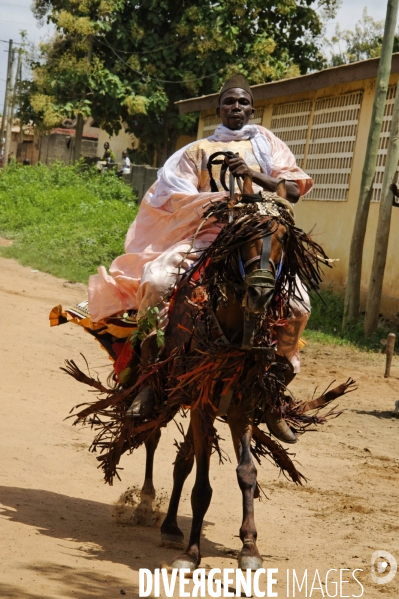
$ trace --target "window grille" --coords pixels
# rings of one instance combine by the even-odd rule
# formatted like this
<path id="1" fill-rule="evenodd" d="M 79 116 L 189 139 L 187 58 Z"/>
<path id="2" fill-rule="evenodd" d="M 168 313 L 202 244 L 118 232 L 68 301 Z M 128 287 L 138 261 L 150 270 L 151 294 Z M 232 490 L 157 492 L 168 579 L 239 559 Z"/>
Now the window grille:
<path id="1" fill-rule="evenodd" d="M 219 116 L 213 115 L 215 116 L 209 116 L 204 119 L 203 137 L 207 137 L 212 135 L 217 127 L 221 122 Z M 264 108 L 263 107 L 255 109 L 253 120 L 252 118 L 249 124 L 257 124 L 261 125 L 263 116 Z"/>
<path id="2" fill-rule="evenodd" d="M 379 202 L 381 198 L 383 176 L 385 168 L 387 152 L 391 128 L 393 109 L 397 86 L 396 85 L 388 87 L 381 130 L 377 155 L 376 170 L 371 201 L 375 202 Z"/>
<path id="3" fill-rule="evenodd" d="M 343 201 L 347 200 L 354 149 L 357 133 L 359 115 L 363 93 L 356 92 L 320 99 L 315 102 L 308 149 L 304 168 L 314 181 L 313 189 L 302 199 L 307 200 L 324 200 Z"/>
<path id="4" fill-rule="evenodd" d="M 300 101 L 300 102 L 277 104 L 273 106 L 271 126 L 271 131 L 279 138 L 286 143 L 295 156 L 298 166 L 302 167 L 304 158 L 309 121 L 312 105 L 312 101 Z"/>

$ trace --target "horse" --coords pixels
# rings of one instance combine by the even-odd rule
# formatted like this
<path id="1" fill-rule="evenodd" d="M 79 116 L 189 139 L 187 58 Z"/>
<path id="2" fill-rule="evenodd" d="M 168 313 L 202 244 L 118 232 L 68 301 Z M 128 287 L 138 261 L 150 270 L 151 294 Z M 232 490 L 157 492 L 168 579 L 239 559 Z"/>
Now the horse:
<path id="1" fill-rule="evenodd" d="M 200 539 L 203 520 L 211 501 L 212 491 L 209 479 L 210 458 L 213 445 L 209 432 L 217 415 L 225 417 L 230 429 L 237 461 L 237 480 L 242 493 L 243 507 L 243 518 L 239 533 L 243 545 L 238 557 L 238 567 L 244 569 L 248 568 L 255 570 L 261 567 L 262 559 L 256 544 L 257 534 L 254 519 L 254 500 L 259 494 L 257 487 L 257 472 L 251 453 L 253 407 L 246 404 L 230 405 L 225 401 L 225 407 L 216 411 L 209 405 L 190 410 L 190 422 L 184 443 L 177 455 L 173 475 L 173 488 L 166 517 L 161 526 L 162 544 L 180 545 L 185 537 L 177 524 L 178 507 L 184 483 L 196 462 L 196 477 L 191 499 L 193 515 L 191 533 L 186 551 L 172 562 L 172 568 L 197 569 L 200 562 Z M 268 249 L 262 259 L 266 237 L 259 237 L 239 245 L 240 257 L 245 274 L 244 278 L 246 322 L 265 313 L 273 298 L 277 268 L 281 261 L 288 228 L 281 222 L 276 222 L 276 226 L 268 234 Z M 243 297 L 238 296 L 236 289 L 226 288 L 226 302 L 216 301 L 215 317 L 224 337 L 230 345 L 236 343 L 241 347 L 247 347 L 250 341 L 244 338 L 244 322 Z M 146 442 L 146 471 L 143 492 L 153 494 L 152 475 L 153 458 L 160 436 L 158 432 Z M 242 201 L 261 198 L 254 196 L 252 188 L 247 178 L 244 182 Z M 169 327 L 172 332 L 181 324 L 181 315 L 176 311 L 172 316 Z M 280 197 L 285 197 L 285 186 L 281 183 L 275 193 Z M 186 281 L 179 291 L 181 295 L 187 294 Z"/>
<path id="2" fill-rule="evenodd" d="M 100 428 L 92 447 L 106 452 L 98 457 L 109 483 L 116 474 L 120 456 L 144 443 L 146 447 L 146 467 L 142 495 L 154 496 L 153 471 L 154 456 L 163 427 L 183 408 L 189 408 L 190 424 L 174 465 L 173 488 L 166 517 L 161 527 L 162 542 L 180 545 L 184 536 L 177 523 L 177 511 L 184 483 L 196 462 L 196 475 L 191 497 L 192 523 L 187 549 L 172 561 L 172 568 L 196 569 L 201 562 L 200 543 L 203 521 L 212 497 L 209 475 L 210 457 L 213 449 L 222 456 L 214 423 L 217 417 L 225 419 L 230 429 L 238 465 L 236 471 L 243 504 L 243 517 L 239 533 L 242 545 L 238 558 L 238 568 L 256 570 L 262 566 L 262 558 L 258 549 L 254 512 L 254 498 L 258 497 L 257 472 L 254 462 L 267 455 L 299 485 L 304 479 L 280 444 L 260 430 L 260 424 L 266 422 L 270 429 L 277 423 L 283 423 L 294 434 L 304 432 L 309 425 L 323 422 L 317 411 L 333 399 L 354 388 L 352 379 L 311 402 L 300 403 L 287 394 L 285 389 L 294 376 L 289 361 L 277 358 L 275 327 L 284 323 L 289 311 L 289 299 L 294 296 L 301 301 L 298 277 L 309 290 L 317 290 L 321 278 L 320 264 L 328 265 L 328 260 L 321 247 L 295 226 L 290 205 L 284 198 L 286 185 L 281 181 L 275 193 L 254 194 L 250 180 L 246 177 L 241 194 L 232 195 L 224 202 L 209 206 L 204 215 L 204 222 L 211 217 L 222 225 L 219 235 L 179 284 L 172 301 L 174 306 L 166 332 L 164 350 L 157 360 L 132 370 L 135 374 L 126 386 L 108 390 L 102 385 L 100 391 L 109 395 L 76 414 L 78 422 L 90 421 Z M 157 401 L 152 415 L 137 421 L 125 416 L 140 387 L 150 384 Z M 98 382 L 82 374 L 73 362 L 65 370 L 76 378 L 99 388 Z M 136 349 L 131 364 L 140 364 L 140 358 Z M 149 336 L 148 343 L 154 343 L 156 336 Z M 108 416 L 108 422 L 102 423 L 101 416 Z M 310 410 L 317 410 L 312 416 L 305 413 Z"/>

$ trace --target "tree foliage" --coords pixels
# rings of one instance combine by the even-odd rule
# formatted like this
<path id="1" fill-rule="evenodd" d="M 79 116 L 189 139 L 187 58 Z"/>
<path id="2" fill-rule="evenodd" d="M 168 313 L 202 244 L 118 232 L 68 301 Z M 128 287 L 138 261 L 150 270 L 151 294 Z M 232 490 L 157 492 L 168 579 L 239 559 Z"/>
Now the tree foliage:
<path id="1" fill-rule="evenodd" d="M 341 30 L 339 24 L 336 25 L 335 33 L 331 40 L 326 40 L 332 51 L 330 62 L 330 66 L 337 66 L 380 56 L 381 52 L 384 29 L 384 20 L 378 21 L 368 14 L 366 6 L 363 11 L 362 17 L 356 24 L 354 30 Z M 393 52 L 399 51 L 399 34 L 395 36 Z"/>
<path id="2" fill-rule="evenodd" d="M 324 19 L 334 15 L 338 0 L 277 0 L 218 0 L 205 0 L 201 3 L 188 0 L 34 0 L 34 11 L 37 18 L 52 21 L 58 33 L 50 43 L 41 45 L 41 60 L 33 66 L 34 79 L 31 91 L 31 104 L 46 127 L 52 126 L 64 116 L 79 112 L 85 116 L 91 115 L 109 133 L 120 130 L 122 120 L 140 140 L 142 149 L 149 155 L 156 150 L 159 164 L 173 151 L 180 132 L 195 131 L 196 115 L 179 115 L 174 105 L 175 101 L 198 95 L 214 93 L 226 77 L 237 72 L 244 73 L 252 84 L 298 75 L 324 66 L 325 60 L 319 49 Z"/>

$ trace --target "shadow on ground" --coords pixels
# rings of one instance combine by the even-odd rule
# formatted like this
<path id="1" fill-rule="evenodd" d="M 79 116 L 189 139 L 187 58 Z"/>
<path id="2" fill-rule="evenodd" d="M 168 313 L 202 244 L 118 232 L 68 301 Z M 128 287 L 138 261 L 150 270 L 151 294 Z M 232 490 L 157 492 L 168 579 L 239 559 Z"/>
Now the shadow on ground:
<path id="1" fill-rule="evenodd" d="M 86 544 L 79 548 L 80 555 L 87 560 L 96 559 L 122 564 L 137 570 L 145 564 L 146 569 L 159 567 L 161 561 L 170 562 L 180 550 L 160 547 L 160 533 L 158 527 L 134 526 L 117 522 L 114 506 L 102 503 L 42 490 L 0 486 L 0 494 L 2 506 L 0 506 L 0 517 L 16 522 L 35 527 L 40 534 L 62 540 L 66 540 Z M 222 547 L 206 538 L 206 529 L 214 524 L 205 520 L 201 551 L 204 556 L 216 556 L 225 553 L 227 548 Z M 191 522 L 191 518 L 182 516 L 178 518 L 179 525 L 188 539 Z"/>
<path id="2" fill-rule="evenodd" d="M 44 579 L 50 580 L 53 584 L 53 588 L 57 586 L 58 592 L 50 595 L 41 593 L 39 594 L 21 588 L 16 585 L 0 584 L 0 597 L 6 599 L 10 598 L 21 599 L 54 599 L 57 595 L 66 598 L 82 599 L 103 598 L 106 592 L 106 599 L 121 598 L 122 595 L 129 599 L 139 597 L 139 591 L 137 586 L 130 584 L 126 584 L 126 581 L 109 575 L 102 575 L 89 569 L 85 570 L 42 562 L 30 568 L 32 575 L 36 574 Z"/>

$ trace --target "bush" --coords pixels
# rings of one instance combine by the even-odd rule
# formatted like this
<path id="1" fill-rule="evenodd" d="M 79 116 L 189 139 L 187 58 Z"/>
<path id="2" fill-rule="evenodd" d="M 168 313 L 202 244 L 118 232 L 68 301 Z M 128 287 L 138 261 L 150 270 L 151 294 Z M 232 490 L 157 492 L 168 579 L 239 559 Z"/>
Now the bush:
<path id="1" fill-rule="evenodd" d="M 137 204 L 131 188 L 127 186 L 111 172 L 99 174 L 96 168 L 87 168 L 82 162 L 72 166 L 56 163 L 50 167 L 39 164 L 33 167 L 23 167 L 18 164 L 12 165 L 0 173 L 0 235 L 14 240 L 13 246 L 1 249 L 4 256 L 17 258 L 21 263 L 67 279 L 86 283 L 89 275 L 94 273 L 99 265 L 103 264 L 108 267 L 114 258 L 123 252 L 123 243 L 127 230 L 137 213 Z"/>

